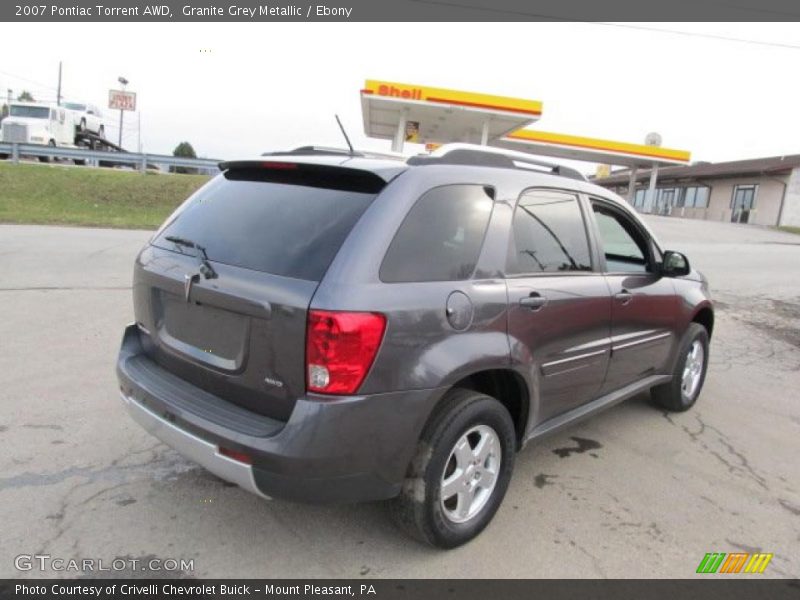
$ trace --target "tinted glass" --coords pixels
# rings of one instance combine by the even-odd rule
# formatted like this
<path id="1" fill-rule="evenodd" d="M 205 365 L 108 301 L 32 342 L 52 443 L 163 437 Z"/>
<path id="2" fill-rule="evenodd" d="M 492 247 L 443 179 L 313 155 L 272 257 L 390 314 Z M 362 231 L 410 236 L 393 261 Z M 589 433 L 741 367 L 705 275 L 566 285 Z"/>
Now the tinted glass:
<path id="1" fill-rule="evenodd" d="M 606 271 L 611 272 L 644 272 L 648 270 L 647 263 L 647 242 L 628 218 L 621 214 L 597 205 L 593 206 L 606 261 Z"/>
<path id="2" fill-rule="evenodd" d="M 164 238 L 171 236 L 185 238 L 205 247 L 208 257 L 212 261 L 294 278 L 319 281 L 350 231 L 374 198 L 376 193 L 355 190 L 320 187 L 313 174 L 305 176 L 300 172 L 274 174 L 251 170 L 247 171 L 229 171 L 217 177 L 191 197 L 170 219 L 154 241 L 158 247 L 191 254 L 193 250 L 180 247 Z M 340 187 L 347 188 L 344 175 L 335 182 Z M 301 184 L 304 178 L 310 181 L 309 185 Z"/>
<path id="3" fill-rule="evenodd" d="M 380 279 L 385 282 L 440 281 L 465 280 L 471 276 L 476 265 L 493 206 L 491 190 L 479 185 L 451 185 L 433 189 L 423 195 L 409 212 L 396 234 L 387 251 L 380 270 Z"/>
<path id="4" fill-rule="evenodd" d="M 588 271 L 592 269 L 588 241 L 584 222 L 576 197 L 572 194 L 550 191 L 536 191 L 524 194 L 519 202 L 514 215 L 512 240 L 508 268 L 509 274 L 523 274 L 545 272 Z"/>

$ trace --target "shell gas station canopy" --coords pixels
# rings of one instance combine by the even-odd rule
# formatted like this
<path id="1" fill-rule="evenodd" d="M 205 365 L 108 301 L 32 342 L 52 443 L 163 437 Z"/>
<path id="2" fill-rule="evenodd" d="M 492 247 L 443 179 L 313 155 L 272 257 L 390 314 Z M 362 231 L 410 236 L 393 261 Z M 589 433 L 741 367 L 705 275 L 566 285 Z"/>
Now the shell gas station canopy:
<path id="1" fill-rule="evenodd" d="M 615 141 L 541 131 L 528 128 L 542 116 L 542 103 L 538 101 L 383 81 L 367 80 L 361 92 L 362 112 L 365 134 L 371 137 L 392 140 L 392 151 L 401 152 L 405 143 L 440 144 L 456 142 L 474 143 L 510 149 L 538 155 L 628 167 L 636 169 L 688 163 L 690 159 L 689 151 L 670 149 L 659 146 Z"/>

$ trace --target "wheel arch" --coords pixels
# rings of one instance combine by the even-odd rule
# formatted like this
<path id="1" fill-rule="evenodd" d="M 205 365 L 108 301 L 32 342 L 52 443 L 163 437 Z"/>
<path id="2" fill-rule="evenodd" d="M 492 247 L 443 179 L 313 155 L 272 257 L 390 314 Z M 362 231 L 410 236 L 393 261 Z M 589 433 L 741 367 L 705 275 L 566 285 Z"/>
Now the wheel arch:
<path id="1" fill-rule="evenodd" d="M 714 319 L 715 321 L 714 312 L 712 307 L 709 303 L 701 306 L 694 312 L 691 321 L 702 325 L 708 332 L 709 340 L 712 336 L 714 325 Z"/>
<path id="2" fill-rule="evenodd" d="M 527 384 L 519 374 L 510 368 L 495 368 L 476 371 L 463 377 L 453 384 L 451 388 L 469 389 L 495 398 L 509 411 L 515 428 L 518 449 L 522 447 L 528 420 L 530 405 L 530 395 Z"/>

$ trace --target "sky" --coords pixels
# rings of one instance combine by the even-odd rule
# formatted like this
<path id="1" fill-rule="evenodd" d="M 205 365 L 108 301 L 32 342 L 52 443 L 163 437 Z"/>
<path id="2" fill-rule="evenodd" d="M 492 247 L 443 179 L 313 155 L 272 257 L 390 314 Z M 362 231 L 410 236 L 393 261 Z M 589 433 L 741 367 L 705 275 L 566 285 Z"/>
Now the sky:
<path id="1" fill-rule="evenodd" d="M 98 24 L 27 23 L 2 26 L 3 48 L 28 47 L 27 52 L 4 53 L 0 69 L 0 90 L 31 91 L 37 99 L 55 99 L 59 60 L 63 62 L 63 91 L 65 98 L 107 106 L 108 89 L 117 87 L 118 75 L 129 79 L 129 90 L 137 92 L 139 114 L 125 114 L 123 146 L 136 151 L 140 135 L 143 151 L 169 154 L 180 141 L 189 141 L 200 156 L 223 159 L 310 144 L 343 144 L 333 116 L 338 112 L 356 148 L 388 151 L 390 142 L 365 137 L 358 91 L 369 78 L 540 100 L 544 103 L 543 116 L 533 129 L 641 143 L 648 132 L 659 131 L 666 147 L 689 150 L 693 160 L 717 161 L 800 153 L 800 24 L 574 23 L 222 23 L 104 24 L 98 37 Z M 116 141 L 119 112 L 107 111 L 107 135 Z M 421 147 L 406 146 L 409 154 Z"/>

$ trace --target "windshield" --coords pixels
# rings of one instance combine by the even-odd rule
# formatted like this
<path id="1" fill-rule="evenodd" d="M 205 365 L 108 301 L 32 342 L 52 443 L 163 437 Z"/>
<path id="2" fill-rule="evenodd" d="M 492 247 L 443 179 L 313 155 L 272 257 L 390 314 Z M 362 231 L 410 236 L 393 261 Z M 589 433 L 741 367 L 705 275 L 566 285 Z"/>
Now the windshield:
<path id="1" fill-rule="evenodd" d="M 187 253 L 189 243 L 203 247 L 208 260 L 287 277 L 319 281 L 353 227 L 374 198 L 377 190 L 364 187 L 357 182 L 353 186 L 341 176 L 314 177 L 299 170 L 274 172 L 244 169 L 227 171 L 202 188 L 179 208 L 153 242 L 158 248 Z"/>
<path id="2" fill-rule="evenodd" d="M 86 105 L 82 104 L 67 102 L 63 104 L 63 106 L 68 109 L 80 111 L 85 111 L 86 109 Z"/>
<path id="3" fill-rule="evenodd" d="M 10 110 L 10 116 L 22 117 L 27 118 L 48 119 L 50 111 L 49 112 L 49 107 L 16 105 L 11 105 Z"/>

